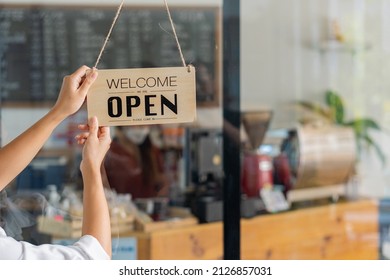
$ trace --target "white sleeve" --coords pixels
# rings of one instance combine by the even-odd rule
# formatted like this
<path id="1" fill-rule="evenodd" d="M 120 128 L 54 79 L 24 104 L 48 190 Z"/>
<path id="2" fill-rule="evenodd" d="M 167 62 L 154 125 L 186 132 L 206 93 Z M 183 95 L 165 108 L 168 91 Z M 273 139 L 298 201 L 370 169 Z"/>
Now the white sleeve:
<path id="1" fill-rule="evenodd" d="M 0 259 L 9 259 L 32 260 L 109 260 L 110 258 L 101 245 L 93 236 L 85 235 L 78 240 L 75 244 L 68 246 L 48 244 L 36 246 L 30 243 L 21 241 L 20 242 L 10 237 L 0 236 Z"/>

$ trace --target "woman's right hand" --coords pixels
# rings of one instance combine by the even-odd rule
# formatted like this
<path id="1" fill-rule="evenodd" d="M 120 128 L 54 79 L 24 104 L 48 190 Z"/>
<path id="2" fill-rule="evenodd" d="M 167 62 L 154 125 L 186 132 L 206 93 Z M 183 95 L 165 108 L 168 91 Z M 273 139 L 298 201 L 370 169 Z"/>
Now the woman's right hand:
<path id="1" fill-rule="evenodd" d="M 75 138 L 81 138 L 83 141 L 77 141 L 81 144 L 84 144 L 82 155 L 82 160 L 80 166 L 81 172 L 90 171 L 99 171 L 100 173 L 100 168 L 106 154 L 109 149 L 111 142 L 110 132 L 109 127 L 104 126 L 99 128 L 97 117 L 93 117 L 89 119 L 88 128 L 88 133 L 83 133 L 82 136 L 78 136 Z"/>
<path id="2" fill-rule="evenodd" d="M 91 86 L 96 79 L 98 75 L 97 69 L 95 68 L 92 69 L 86 66 L 82 66 L 72 74 L 64 77 L 61 89 L 56 103 L 53 108 L 53 111 L 58 113 L 63 119 L 77 112 L 83 104 L 86 98 L 86 96 Z"/>

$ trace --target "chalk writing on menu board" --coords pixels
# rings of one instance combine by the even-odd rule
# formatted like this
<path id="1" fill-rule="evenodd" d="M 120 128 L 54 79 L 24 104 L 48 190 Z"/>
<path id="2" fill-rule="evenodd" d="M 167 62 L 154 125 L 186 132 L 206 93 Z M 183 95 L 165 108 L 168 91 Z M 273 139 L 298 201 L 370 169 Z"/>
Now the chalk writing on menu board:
<path id="1" fill-rule="evenodd" d="M 29 102 L 52 101 L 56 100 L 64 76 L 69 74 L 83 64 L 93 66 L 116 11 L 116 7 L 36 6 L 14 6 L 0 5 L 0 92 L 3 102 Z M 166 12 L 164 7 L 137 7 L 126 7 L 122 12 L 113 31 L 110 41 L 99 64 L 99 69 L 110 69 L 156 67 L 169 67 L 182 65 Z M 218 106 L 220 89 L 218 80 L 220 79 L 219 58 L 217 51 L 221 49 L 219 45 L 219 9 L 211 7 L 170 7 L 186 62 L 194 65 L 197 69 L 197 106 Z"/>

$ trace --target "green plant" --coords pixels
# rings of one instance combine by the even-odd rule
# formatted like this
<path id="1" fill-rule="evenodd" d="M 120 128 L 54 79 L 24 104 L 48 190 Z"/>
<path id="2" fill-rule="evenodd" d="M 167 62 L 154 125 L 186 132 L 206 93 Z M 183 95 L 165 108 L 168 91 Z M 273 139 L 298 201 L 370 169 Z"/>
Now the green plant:
<path id="1" fill-rule="evenodd" d="M 368 118 L 358 118 L 350 121 L 345 120 L 345 110 L 344 103 L 341 97 L 333 91 L 329 90 L 325 94 L 325 100 L 326 106 L 321 105 L 316 103 L 305 101 L 298 101 L 298 104 L 304 108 L 320 116 L 324 119 L 331 123 L 339 125 L 351 127 L 353 129 L 357 143 L 358 152 L 360 153 L 364 144 L 369 148 L 373 148 L 384 166 L 386 162 L 386 158 L 379 145 L 372 138 L 369 133 L 370 130 L 381 130 L 380 126 L 372 119 Z"/>

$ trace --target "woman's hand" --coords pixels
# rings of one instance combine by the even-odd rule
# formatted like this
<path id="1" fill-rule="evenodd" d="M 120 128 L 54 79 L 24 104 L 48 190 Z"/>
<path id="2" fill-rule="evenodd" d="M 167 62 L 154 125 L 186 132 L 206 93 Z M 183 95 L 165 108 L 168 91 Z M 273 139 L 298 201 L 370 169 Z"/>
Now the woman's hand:
<path id="1" fill-rule="evenodd" d="M 100 171 L 100 167 L 109 148 L 111 143 L 111 140 L 109 127 L 98 127 L 98 121 L 96 117 L 92 117 L 89 121 L 88 127 L 89 131 L 76 136 L 76 138 L 80 144 L 84 144 L 81 163 L 80 168 L 83 173 L 86 171 Z M 84 125 L 80 127 L 85 127 Z"/>
<path id="2" fill-rule="evenodd" d="M 72 74 L 64 77 L 62 86 L 56 103 L 53 108 L 53 111 L 57 112 L 63 119 L 73 114 L 78 111 L 83 104 L 85 100 L 87 94 L 90 87 L 96 79 L 98 74 L 96 68 L 92 69 L 86 66 L 82 66 Z"/>
<path id="3" fill-rule="evenodd" d="M 82 235 L 90 235 L 96 238 L 100 243 L 110 258 L 112 254 L 110 218 L 108 204 L 106 200 L 100 169 L 103 160 L 110 146 L 111 141 L 109 127 L 99 127 L 97 117 L 93 117 L 89 120 L 88 127 L 88 132 L 83 134 L 87 137 L 85 139 L 83 135 L 78 137 L 83 140 L 78 142 L 84 143 L 84 146 L 82 154 L 82 160 L 80 165 L 80 169 L 82 173 L 84 187 L 83 194 L 83 216 Z"/>

